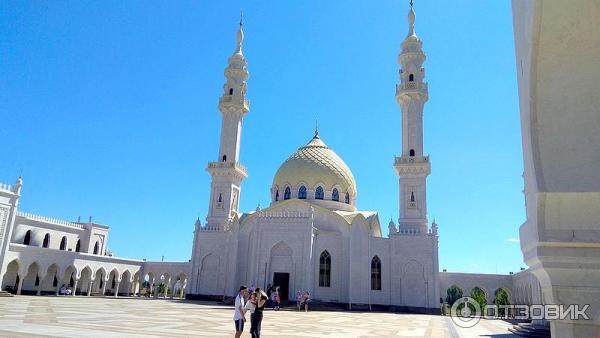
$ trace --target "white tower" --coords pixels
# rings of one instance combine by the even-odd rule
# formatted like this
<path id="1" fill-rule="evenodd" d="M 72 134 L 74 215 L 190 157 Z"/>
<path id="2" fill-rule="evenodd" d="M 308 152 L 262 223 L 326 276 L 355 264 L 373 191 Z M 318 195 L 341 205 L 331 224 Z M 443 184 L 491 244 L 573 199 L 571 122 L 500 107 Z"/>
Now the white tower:
<path id="1" fill-rule="evenodd" d="M 242 180 L 247 177 L 246 168 L 239 163 L 240 149 L 240 142 L 243 116 L 249 111 L 249 103 L 246 97 L 246 82 L 249 76 L 246 60 L 242 52 L 242 44 L 244 36 L 242 28 L 242 17 L 237 34 L 237 48 L 228 61 L 228 67 L 223 71 L 227 81 L 223 87 L 223 94 L 219 99 L 218 107 L 222 115 L 222 119 L 219 154 L 216 162 L 209 162 L 207 170 L 212 176 L 209 210 L 206 227 L 223 230 L 233 216 L 239 209 L 239 202 Z"/>
<path id="2" fill-rule="evenodd" d="M 400 66 L 400 83 L 396 87 L 396 99 L 402 111 L 402 155 L 395 158 L 395 168 L 399 177 L 399 230 L 417 231 L 421 233 L 427 233 L 426 179 L 430 172 L 429 156 L 424 156 L 423 149 L 423 107 L 428 98 L 427 82 L 424 82 L 425 72 L 422 66 L 426 58 L 422 50 L 422 42 L 417 36 L 414 29 L 415 15 L 412 0 L 408 17 L 409 28 L 407 36 L 401 45 L 401 51 L 398 57 L 398 62 Z"/>

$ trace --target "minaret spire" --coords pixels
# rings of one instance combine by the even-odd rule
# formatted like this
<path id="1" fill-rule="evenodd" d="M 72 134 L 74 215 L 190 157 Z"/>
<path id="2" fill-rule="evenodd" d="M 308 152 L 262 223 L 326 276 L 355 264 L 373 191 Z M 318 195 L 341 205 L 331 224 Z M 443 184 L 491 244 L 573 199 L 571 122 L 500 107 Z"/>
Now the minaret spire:
<path id="1" fill-rule="evenodd" d="M 243 28 L 243 11 L 240 11 L 240 15 L 239 28 L 237 34 L 237 47 L 235 53 L 238 54 L 242 55 L 242 46 L 244 37 Z"/>
<path id="2" fill-rule="evenodd" d="M 426 179 L 430 172 L 429 156 L 424 155 L 423 142 L 423 113 L 424 105 L 428 98 L 428 91 L 427 84 L 424 80 L 425 72 L 423 65 L 426 57 L 422 50 L 422 41 L 416 36 L 414 28 L 415 14 L 411 0 L 408 16 L 408 35 L 401 44 L 401 51 L 398 57 L 398 63 L 400 67 L 400 82 L 396 87 L 396 100 L 401 109 L 402 117 L 402 156 L 396 157 L 394 166 L 400 179 L 399 184 L 400 196 L 399 211 L 400 215 L 399 222 L 399 229 L 423 234 L 427 233 Z"/>
<path id="3" fill-rule="evenodd" d="M 235 53 L 229 57 L 224 73 L 226 81 L 223 87 L 223 93 L 219 99 L 218 109 L 221 111 L 222 119 L 219 152 L 216 161 L 208 163 L 207 171 L 212 175 L 211 192 L 211 199 L 209 205 L 209 213 L 206 224 L 207 228 L 213 229 L 226 230 L 230 220 L 239 210 L 239 203 L 241 192 L 241 183 L 247 176 L 246 168 L 240 163 L 240 155 L 242 124 L 243 117 L 250 110 L 249 103 L 246 98 L 247 82 L 249 75 L 246 59 L 242 53 L 242 43 L 244 38 L 243 29 L 243 14 L 240 12 L 240 20 L 237 35 L 237 47 Z"/>
<path id="4" fill-rule="evenodd" d="M 410 3 L 410 8 L 408 16 L 409 31 L 407 36 L 416 36 L 414 27 L 415 21 L 416 16 L 413 7 L 413 1 L 411 0 Z"/>

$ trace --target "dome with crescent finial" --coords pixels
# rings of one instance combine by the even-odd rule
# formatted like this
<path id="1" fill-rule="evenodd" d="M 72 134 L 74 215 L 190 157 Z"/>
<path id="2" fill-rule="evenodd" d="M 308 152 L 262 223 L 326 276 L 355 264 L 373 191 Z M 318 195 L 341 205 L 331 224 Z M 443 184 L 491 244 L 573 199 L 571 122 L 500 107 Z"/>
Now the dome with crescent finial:
<path id="1" fill-rule="evenodd" d="M 301 147 L 295 152 L 281 165 L 274 178 L 271 191 L 273 203 L 291 199 L 305 199 L 329 209 L 355 211 L 356 184 L 352 173 L 344 161 L 331 149 L 325 144 L 316 130 L 314 137 L 305 145 Z"/>

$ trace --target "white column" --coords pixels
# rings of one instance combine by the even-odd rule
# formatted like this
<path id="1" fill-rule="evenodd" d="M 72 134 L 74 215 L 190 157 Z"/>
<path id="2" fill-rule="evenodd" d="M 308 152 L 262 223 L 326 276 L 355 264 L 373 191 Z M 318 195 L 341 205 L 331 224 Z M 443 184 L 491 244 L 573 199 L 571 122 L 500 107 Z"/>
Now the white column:
<path id="1" fill-rule="evenodd" d="M 88 285 L 88 289 L 87 296 L 91 296 L 92 289 L 93 285 L 94 279 L 91 278 Z"/>
<path id="2" fill-rule="evenodd" d="M 21 277 L 19 274 L 19 281 L 17 289 L 17 295 L 21 295 L 22 285 L 23 285 L 24 277 Z"/>
<path id="3" fill-rule="evenodd" d="M 72 292 L 72 296 L 75 296 L 79 279 L 74 279 L 74 284 Z"/>
<path id="4" fill-rule="evenodd" d="M 44 278 L 45 280 L 45 275 L 43 278 L 38 275 L 39 281 L 39 282 L 36 294 L 38 296 L 42 295 L 41 294 L 43 283 Z"/>
<path id="5" fill-rule="evenodd" d="M 103 296 L 105 296 L 106 289 L 106 285 L 108 282 L 108 280 L 104 280 L 103 282 L 101 294 Z"/>

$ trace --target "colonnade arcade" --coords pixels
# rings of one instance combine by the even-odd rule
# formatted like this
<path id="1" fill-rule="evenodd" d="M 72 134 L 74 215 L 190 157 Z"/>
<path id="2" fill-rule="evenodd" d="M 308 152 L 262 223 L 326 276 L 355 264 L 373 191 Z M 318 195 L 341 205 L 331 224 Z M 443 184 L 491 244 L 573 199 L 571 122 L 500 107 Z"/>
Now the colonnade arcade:
<path id="1" fill-rule="evenodd" d="M 53 263 L 47 266 L 35 261 L 26 264 L 17 259 L 13 259 L 7 266 L 6 271 L 0 274 L 2 289 L 17 294 L 33 294 L 37 295 L 62 294 L 61 290 L 70 290 L 70 295 L 100 296 L 104 295 L 117 296 L 136 296 L 139 292 L 140 273 L 139 269 L 127 268 L 121 270 L 114 265 L 108 264 L 93 265 L 86 264 L 80 267 L 73 264 L 63 266 L 58 263 Z"/>

